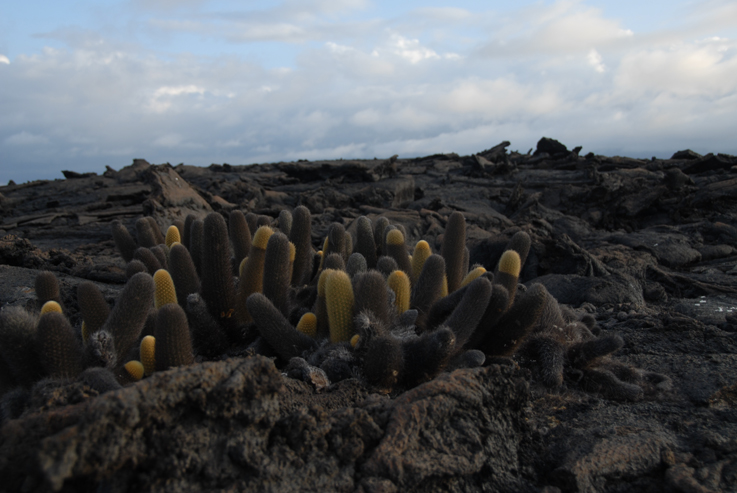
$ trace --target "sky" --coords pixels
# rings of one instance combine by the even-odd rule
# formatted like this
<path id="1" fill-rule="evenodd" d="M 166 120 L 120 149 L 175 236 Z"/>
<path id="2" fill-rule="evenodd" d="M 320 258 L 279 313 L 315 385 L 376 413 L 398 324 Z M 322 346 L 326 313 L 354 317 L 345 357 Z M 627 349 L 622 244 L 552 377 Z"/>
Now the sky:
<path id="1" fill-rule="evenodd" d="M 106 165 L 118 170 L 140 157 L 152 163 L 207 165 L 214 163 L 246 164 L 299 160 L 412 157 L 449 152 L 465 155 L 480 152 L 508 139 L 511 150 L 529 151 L 543 135 L 596 154 L 667 158 L 679 149 L 737 154 L 737 7 L 735 0 L 664 0 L 451 1 L 290 0 L 282 1 L 132 0 L 0 1 L 0 184 L 62 177 L 61 170 L 104 172 Z"/>

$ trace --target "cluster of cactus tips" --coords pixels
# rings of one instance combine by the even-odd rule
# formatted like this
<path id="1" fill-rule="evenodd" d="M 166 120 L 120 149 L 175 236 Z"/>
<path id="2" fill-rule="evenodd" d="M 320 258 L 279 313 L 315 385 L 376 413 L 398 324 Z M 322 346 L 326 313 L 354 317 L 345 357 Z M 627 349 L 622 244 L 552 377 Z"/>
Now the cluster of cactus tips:
<path id="1" fill-rule="evenodd" d="M 377 392 L 395 392 L 414 387 L 449 369 L 478 366 L 512 356 L 530 336 L 523 352 L 554 360 L 547 369 L 545 383 L 552 387 L 562 383 L 562 358 L 539 348 L 548 343 L 556 347 L 583 340 L 557 341 L 546 335 L 554 323 L 584 326 L 572 317 L 562 323 L 558 304 L 540 283 L 524 287 L 518 280 L 532 241 L 522 230 L 512 237 L 493 272 L 479 265 L 469 266 L 465 217 L 457 211 L 449 215 L 439 254 L 423 239 L 410 248 L 404 228 L 382 217 L 372 220 L 362 215 L 348 226 L 332 223 L 319 251 L 313 248 L 310 211 L 301 205 L 292 212 L 282 211 L 275 223 L 270 217 L 233 211 L 227 218 L 217 212 L 200 219 L 191 216 L 168 227 L 165 236 L 153 218 L 140 218 L 136 223 L 136 239 L 119 221 L 112 224 L 113 239 L 126 264 L 127 283 L 111 309 L 95 283 L 84 281 L 77 286 L 77 299 L 83 323 L 74 329 L 65 316 L 57 280 L 51 272 L 40 273 L 35 284 L 41 312 L 11 307 L 0 312 L 0 376 L 5 389 L 18 385 L 27 387 L 42 378 L 101 380 L 104 388 L 129 384 L 158 371 L 202 361 L 258 353 L 273 357 L 286 374 L 324 385 L 347 378 L 359 378 Z M 596 339 L 592 334 L 582 367 L 621 347 L 621 339 Z M 572 351 L 578 356 L 584 346 L 578 345 Z"/>

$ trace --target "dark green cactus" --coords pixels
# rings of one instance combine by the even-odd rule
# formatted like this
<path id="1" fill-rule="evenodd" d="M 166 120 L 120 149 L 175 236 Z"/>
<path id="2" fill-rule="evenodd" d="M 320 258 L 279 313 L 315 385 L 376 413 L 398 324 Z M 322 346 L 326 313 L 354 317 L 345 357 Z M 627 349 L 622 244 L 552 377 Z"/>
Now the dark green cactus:
<path id="1" fill-rule="evenodd" d="M 430 310 L 433 304 L 442 297 L 443 284 L 443 280 L 445 273 L 445 261 L 440 255 L 434 254 L 428 257 L 424 264 L 418 280 L 413 291 L 410 307 L 418 310 L 417 326 L 424 330 Z"/>
<path id="2" fill-rule="evenodd" d="M 349 275 L 349 276 L 353 277 L 358 274 L 366 272 L 368 268 L 366 260 L 361 253 L 355 252 L 350 255 L 346 263 L 345 268 Z"/>
<path id="3" fill-rule="evenodd" d="M 539 378 L 545 386 L 552 388 L 558 388 L 563 382 L 563 374 L 565 362 L 565 348 L 563 343 L 552 338 L 546 337 L 537 337 L 533 334 L 525 342 L 519 351 L 522 357 L 530 361 L 534 361 L 540 364 L 535 366 L 538 368 Z"/>
<path id="4" fill-rule="evenodd" d="M 102 327 L 109 316 L 110 308 L 101 292 L 94 283 L 88 281 L 84 281 L 77 286 L 77 298 L 80 309 L 86 327 L 86 331 L 88 335 L 93 333 Z"/>
<path id="5" fill-rule="evenodd" d="M 150 248 L 151 251 L 157 259 L 162 269 L 168 269 L 168 249 L 165 244 L 160 244 Z"/>
<path id="6" fill-rule="evenodd" d="M 181 242 L 188 251 L 190 248 L 190 239 L 192 224 L 196 218 L 193 214 L 188 214 L 185 219 L 183 228 L 181 231 Z"/>
<path id="7" fill-rule="evenodd" d="M 548 293 L 541 284 L 533 284 L 508 310 L 493 327 L 479 327 L 485 334 L 480 343 L 480 349 L 488 355 L 501 356 L 507 356 L 513 354 L 529 333 L 541 315 Z"/>
<path id="8" fill-rule="evenodd" d="M 462 213 L 456 211 L 449 216 L 444 235 L 442 244 L 441 255 L 445 260 L 446 272 L 449 294 L 459 288 L 463 278 L 466 274 L 464 267 L 464 256 L 466 236 L 466 227 L 465 218 Z"/>
<path id="9" fill-rule="evenodd" d="M 266 226 L 271 227 L 272 223 L 272 218 L 268 216 L 264 215 L 259 215 L 257 221 L 257 228 L 262 226 Z"/>
<path id="10" fill-rule="evenodd" d="M 202 273 L 201 264 L 203 255 L 204 229 L 204 221 L 200 219 L 197 219 L 192 222 L 189 239 L 189 252 L 198 274 L 201 279 Z"/>
<path id="11" fill-rule="evenodd" d="M 145 218 L 149 223 L 155 242 L 154 246 L 162 244 L 165 244 L 165 236 L 163 235 L 158 223 L 157 223 L 156 219 L 150 216 L 146 216 Z"/>
<path id="12" fill-rule="evenodd" d="M 371 220 L 365 216 L 361 216 L 357 219 L 356 228 L 356 242 L 354 247 L 354 251 L 361 254 L 365 258 L 368 269 L 372 269 L 376 267 L 376 263 L 378 259 Z"/>
<path id="13" fill-rule="evenodd" d="M 593 365 L 597 360 L 618 350 L 624 345 L 623 339 L 618 335 L 609 335 L 586 341 L 579 342 L 571 346 L 567 352 L 567 359 L 575 368 L 586 368 Z"/>
<path id="14" fill-rule="evenodd" d="M 277 222 L 278 228 L 285 236 L 289 237 L 291 229 L 293 222 L 293 217 L 291 213 L 287 210 L 281 210 L 278 217 Z"/>
<path id="15" fill-rule="evenodd" d="M 43 370 L 40 366 L 36 345 L 36 335 L 39 315 L 33 314 L 18 306 L 3 307 L 0 313 L 0 355 L 10 369 L 14 379 L 18 384 L 28 387 L 43 376 Z"/>
<path id="16" fill-rule="evenodd" d="M 377 264 L 376 268 L 383 276 L 387 277 L 393 272 L 400 269 L 395 259 L 391 257 L 383 255 L 377 260 Z"/>
<path id="17" fill-rule="evenodd" d="M 114 241 L 118 250 L 125 262 L 129 262 L 133 259 L 133 255 L 137 246 L 137 244 L 126 227 L 118 220 L 112 222 L 112 233 Z"/>
<path id="18" fill-rule="evenodd" d="M 154 284 L 152 276 L 146 273 L 136 273 L 126 284 L 102 329 L 110 333 L 114 338 L 117 356 L 117 360 L 121 362 L 136 343 L 146 322 L 149 312 L 153 309 Z"/>
<path id="19" fill-rule="evenodd" d="M 309 210 L 303 206 L 299 206 L 294 209 L 292 225 L 289 236 L 290 241 L 296 246 L 295 258 L 293 266 L 292 286 L 301 286 L 310 280 L 312 272 L 313 250 L 311 243 L 311 216 Z"/>
<path id="20" fill-rule="evenodd" d="M 204 240 L 202 256 L 201 294 L 213 318 L 224 327 L 230 339 L 236 342 L 239 338 L 238 323 L 234 315 L 236 304 L 236 294 L 230 259 L 230 246 L 226 223 L 223 217 L 217 213 L 209 213 L 204 222 Z"/>
<path id="21" fill-rule="evenodd" d="M 397 383 L 404 364 L 403 358 L 404 354 L 401 341 L 390 335 L 388 336 L 372 337 L 367 343 L 364 351 L 362 368 L 364 377 L 368 383 L 379 391 L 388 392 L 392 390 Z"/>
<path id="22" fill-rule="evenodd" d="M 519 231 L 514 234 L 506 246 L 504 250 L 512 250 L 517 252 L 520 258 L 520 264 L 524 265 L 529 253 L 531 245 L 531 239 L 528 233 L 523 231 Z"/>
<path id="23" fill-rule="evenodd" d="M 343 258 L 341 254 L 335 253 L 330 253 L 325 259 L 323 263 L 323 270 L 340 270 L 345 271 L 346 269 L 345 263 Z"/>
<path id="24" fill-rule="evenodd" d="M 492 283 L 487 279 L 482 277 L 474 281 L 468 285 L 464 295 L 444 324 L 454 331 L 456 339 L 456 349 L 453 354 L 459 354 L 477 327 L 484 314 L 490 300 L 492 289 Z"/>
<path id="25" fill-rule="evenodd" d="M 482 340 L 486 334 L 486 330 L 495 326 L 498 321 L 504 314 L 507 310 L 509 297 L 507 290 L 502 286 L 497 284 L 493 284 L 491 296 L 488 304 L 482 318 L 477 325 L 478 330 L 474 331 L 467 345 L 470 347 L 478 347 Z"/>
<path id="26" fill-rule="evenodd" d="M 206 304 L 199 294 L 196 293 L 188 295 L 187 300 L 186 310 L 190 323 L 193 346 L 197 354 L 201 355 L 208 358 L 213 358 L 221 355 L 225 353 L 229 346 L 229 340 L 224 330 L 210 314 Z"/>
<path id="27" fill-rule="evenodd" d="M 74 378 L 83 370 L 82 366 L 83 356 L 81 348 L 75 337 L 73 329 L 67 320 L 62 314 L 55 312 L 50 312 L 40 316 L 36 336 L 40 362 L 48 375 L 53 378 Z"/>
<path id="28" fill-rule="evenodd" d="M 156 371 L 163 371 L 173 367 L 192 364 L 194 360 L 187 317 L 183 309 L 177 304 L 172 303 L 163 306 L 157 310 L 155 331 L 154 335 L 156 340 L 155 349 L 155 363 Z"/>
<path id="29" fill-rule="evenodd" d="M 137 244 L 141 247 L 148 248 L 152 247 L 158 244 L 154 232 L 151 227 L 151 223 L 144 217 L 142 217 L 137 220 L 135 225 L 136 227 Z"/>
<path id="30" fill-rule="evenodd" d="M 425 333 L 418 337 L 404 340 L 402 344 L 404 364 L 400 380 L 403 385 L 410 388 L 433 379 L 447 366 L 455 347 L 455 337 L 451 329 L 444 326 L 434 331 Z"/>
<path id="31" fill-rule="evenodd" d="M 247 257 L 250 249 L 252 240 L 251 233 L 243 213 L 239 210 L 235 210 L 230 213 L 228 225 L 230 238 L 233 247 L 234 259 L 233 265 L 239 266 L 243 259 Z"/>
<path id="32" fill-rule="evenodd" d="M 305 351 L 315 349 L 317 345 L 314 339 L 296 330 L 272 303 L 267 297 L 260 293 L 253 293 L 247 300 L 248 308 L 261 335 L 274 350 L 286 361 L 294 357 L 300 356 Z"/>
<path id="33" fill-rule="evenodd" d="M 41 305 L 49 301 L 56 301 L 61 307 L 61 297 L 58 280 L 52 272 L 48 271 L 42 271 L 35 277 L 35 288 L 36 296 Z"/>
<path id="34" fill-rule="evenodd" d="M 171 266 L 169 270 L 176 290 L 177 300 L 180 306 L 186 307 L 187 297 L 190 294 L 199 292 L 200 284 L 194 264 L 190 255 L 186 248 L 181 244 L 176 244 L 171 247 L 169 265 Z"/>
<path id="35" fill-rule="evenodd" d="M 109 368 L 91 367 L 79 374 L 78 380 L 84 384 L 95 390 L 100 394 L 120 389 L 122 387 L 115 377 L 114 373 Z"/>
<path id="36" fill-rule="evenodd" d="M 144 263 L 137 259 L 133 259 L 127 264 L 125 274 L 127 279 L 129 279 L 139 272 L 149 273 L 148 269 Z"/>
<path id="37" fill-rule="evenodd" d="M 374 244 L 377 249 L 377 262 L 378 260 L 378 256 L 385 255 L 383 249 L 385 242 L 385 232 L 386 228 L 390 225 L 389 220 L 385 217 L 381 215 L 374 223 Z"/>
<path id="38" fill-rule="evenodd" d="M 345 256 L 346 240 L 346 232 L 344 226 L 338 223 L 332 223 L 328 230 L 328 238 L 327 247 L 323 254 L 326 259 L 330 254 L 335 253 L 341 256 L 344 261 L 348 258 Z"/>
<path id="39" fill-rule="evenodd" d="M 372 269 L 364 273 L 356 275 L 353 279 L 353 285 L 355 296 L 355 313 L 364 313 L 368 311 L 383 324 L 388 326 L 391 322 L 393 318 L 391 308 L 389 302 L 388 285 L 382 274 L 377 271 Z"/>
<path id="40" fill-rule="evenodd" d="M 163 268 L 159 260 L 156 256 L 149 248 L 145 247 L 139 247 L 134 253 L 134 260 L 138 260 L 144 264 L 149 274 L 152 275 L 159 269 Z"/>
<path id="41" fill-rule="evenodd" d="M 258 227 L 259 216 L 254 213 L 250 212 L 245 215 L 248 226 L 252 236 L 254 235 L 259 226 Z"/>
<path id="42" fill-rule="evenodd" d="M 286 235 L 280 232 L 276 232 L 270 237 L 267 244 L 264 261 L 263 282 L 263 293 L 274 305 L 282 314 L 287 315 L 288 311 L 288 291 L 291 279 L 290 244 Z"/>

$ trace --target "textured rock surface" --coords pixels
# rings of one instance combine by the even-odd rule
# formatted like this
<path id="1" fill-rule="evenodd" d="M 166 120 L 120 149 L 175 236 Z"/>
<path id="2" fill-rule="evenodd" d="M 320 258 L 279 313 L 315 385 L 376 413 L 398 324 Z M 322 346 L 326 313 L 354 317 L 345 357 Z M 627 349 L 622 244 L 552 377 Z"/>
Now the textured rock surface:
<path id="1" fill-rule="evenodd" d="M 284 380 L 269 359 L 257 356 L 202 364 L 156 374 L 134 385 L 74 404 L 63 405 L 63 392 L 56 388 L 57 404 L 46 412 L 30 414 L 3 427 L 0 449 L 0 474 L 4 479 L 3 488 L 12 491 L 23 488 L 65 490 L 91 487 L 98 483 L 113 490 L 158 491 L 209 490 L 228 487 L 243 491 L 371 490 L 377 485 L 403 492 L 418 487 L 441 490 L 448 476 L 459 478 L 459 484 L 482 484 L 498 490 L 530 489 L 529 482 L 518 477 L 520 451 L 526 439 L 525 410 L 530 393 L 524 378 L 498 366 L 472 370 L 457 370 L 393 399 L 355 390 L 356 381 L 345 381 L 329 389 L 327 393 L 295 404 L 294 392 L 284 387 Z"/>
<path id="2" fill-rule="evenodd" d="M 405 227 L 410 245 L 423 238 L 438 252 L 449 215 L 457 209 L 465 214 L 471 260 L 493 270 L 507 240 L 520 229 L 532 236 L 532 248 L 519 280 L 543 282 L 556 297 L 578 311 L 593 314 L 604 334 L 620 334 L 625 342 L 614 358 L 633 367 L 669 375 L 673 384 L 653 387 L 639 403 L 610 402 L 575 385 L 576 375 L 566 375 L 567 385 L 551 393 L 527 372 L 496 365 L 453 372 L 398 396 L 373 395 L 356 380 L 346 380 L 317 393 L 308 384 L 280 375 L 271 362 L 261 357 L 202 363 L 165 372 L 103 395 L 80 383 L 46 382 L 28 396 L 33 404 L 19 419 L 6 420 L 0 432 L 0 490 L 5 491 L 400 491 L 736 491 L 737 478 L 737 158 L 681 152 L 664 161 L 580 154 L 548 139 L 531 155 L 507 152 L 507 141 L 473 156 L 437 155 L 414 159 L 283 163 L 254 166 L 154 166 L 140 159 L 122 170 L 0 187 L 0 302 L 3 307 L 34 303 L 34 278 L 40 270 L 52 270 L 59 279 L 62 299 L 74 327 L 80 326 L 75 286 L 92 279 L 111 303 L 123 287 L 125 266 L 112 241 L 109 223 L 118 218 L 132 231 L 138 216 L 158 214 L 161 228 L 183 215 L 235 209 L 277 217 L 280 211 L 305 204 L 313 214 L 313 245 L 320 245 L 331 222 L 340 221 L 349 232 L 356 217 L 384 215 Z"/>

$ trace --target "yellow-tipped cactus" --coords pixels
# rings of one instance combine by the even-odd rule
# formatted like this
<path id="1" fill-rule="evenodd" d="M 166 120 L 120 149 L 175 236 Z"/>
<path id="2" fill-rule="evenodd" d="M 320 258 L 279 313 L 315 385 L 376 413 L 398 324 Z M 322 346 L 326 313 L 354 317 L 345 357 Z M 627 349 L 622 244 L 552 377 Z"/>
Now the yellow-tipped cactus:
<path id="1" fill-rule="evenodd" d="M 143 366 L 145 376 L 146 375 L 151 375 L 155 370 L 155 345 L 156 341 L 154 336 L 148 335 L 142 339 L 140 347 L 140 360 Z"/>
<path id="2" fill-rule="evenodd" d="M 266 248 L 270 238 L 274 232 L 269 226 L 261 226 L 256 231 L 253 237 L 250 250 L 242 269 L 242 274 L 240 278 L 236 312 L 239 321 L 244 324 L 252 321 L 252 318 L 248 312 L 246 301 L 251 294 L 262 292 L 263 286 L 263 280 L 264 264 L 266 253 Z"/>
<path id="3" fill-rule="evenodd" d="M 518 279 L 521 268 L 521 260 L 519 254 L 513 250 L 506 250 L 502 255 L 499 261 L 498 272 L 493 283 L 504 286 L 507 290 L 509 294 L 509 299 L 508 306 L 512 306 L 517 288 Z"/>
<path id="4" fill-rule="evenodd" d="M 138 381 L 142 379 L 144 375 L 144 368 L 143 364 L 139 361 L 135 360 L 131 360 L 124 365 L 125 370 L 130 378 L 134 381 Z"/>
<path id="5" fill-rule="evenodd" d="M 177 303 L 177 298 L 174 284 L 169 272 L 163 269 L 159 269 L 154 274 L 153 278 L 155 285 L 154 302 L 157 309 L 169 303 Z"/>
<path id="6" fill-rule="evenodd" d="M 60 313 L 61 314 L 62 313 L 62 309 L 59 303 L 55 301 L 48 301 L 42 306 L 41 311 L 41 315 L 52 312 Z"/>
<path id="7" fill-rule="evenodd" d="M 410 280 L 406 273 L 400 270 L 396 270 L 390 274 L 387 280 L 389 287 L 395 292 L 395 306 L 398 314 L 401 314 L 410 308 Z"/>
<path id="8" fill-rule="evenodd" d="M 296 329 L 304 334 L 314 338 L 317 336 L 317 318 L 315 314 L 311 312 L 306 312 L 308 313 L 303 314 L 298 323 Z"/>
<path id="9" fill-rule="evenodd" d="M 399 268 L 400 269 L 409 275 L 412 273 L 412 268 L 409 256 L 405 242 L 405 237 L 401 230 L 397 229 L 393 229 L 388 232 L 386 236 L 385 254 L 391 257 L 396 261 Z"/>
<path id="10" fill-rule="evenodd" d="M 336 342 L 349 341 L 354 334 L 352 323 L 353 319 L 354 297 L 351 281 L 347 273 L 343 271 L 333 270 L 327 277 L 325 283 L 325 296 L 331 342 Z"/>
<path id="11" fill-rule="evenodd" d="M 404 243 L 404 236 L 399 229 L 393 229 L 387 233 L 386 238 L 386 243 L 390 245 L 400 245 Z"/>
<path id="12" fill-rule="evenodd" d="M 449 293 L 448 284 L 448 280 L 447 275 L 444 275 L 443 277 L 441 293 L 441 297 L 446 297 Z"/>
<path id="13" fill-rule="evenodd" d="M 165 245 L 170 248 L 176 242 L 181 242 L 181 238 L 179 230 L 176 226 L 172 225 L 167 229 L 165 240 Z"/>
<path id="14" fill-rule="evenodd" d="M 425 262 L 430 255 L 432 255 L 432 251 L 430 246 L 426 240 L 420 240 L 415 246 L 411 259 L 412 269 L 412 282 L 414 285 L 419 277 Z"/>
<path id="15" fill-rule="evenodd" d="M 351 338 L 350 343 L 353 348 L 355 348 L 359 341 L 360 337 L 358 334 L 356 334 Z"/>
<path id="16" fill-rule="evenodd" d="M 485 268 L 481 266 L 477 266 L 468 273 L 462 281 L 460 286 L 461 288 L 467 285 L 487 272 Z"/>

